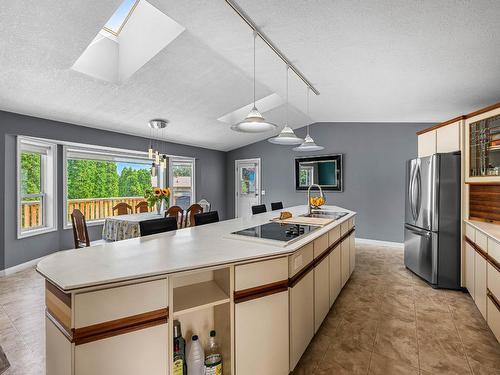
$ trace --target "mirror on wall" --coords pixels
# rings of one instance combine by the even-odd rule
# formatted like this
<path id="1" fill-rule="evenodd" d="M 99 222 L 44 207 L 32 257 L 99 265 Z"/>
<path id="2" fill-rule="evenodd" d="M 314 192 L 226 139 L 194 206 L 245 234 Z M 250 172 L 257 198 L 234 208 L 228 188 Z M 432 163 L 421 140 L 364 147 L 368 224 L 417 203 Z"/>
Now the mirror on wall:
<path id="1" fill-rule="evenodd" d="M 296 190 L 307 190 L 311 184 L 319 184 L 323 190 L 336 191 L 342 191 L 342 154 L 336 154 L 334 155 L 322 156 L 298 158 L 295 159 L 295 180 Z"/>

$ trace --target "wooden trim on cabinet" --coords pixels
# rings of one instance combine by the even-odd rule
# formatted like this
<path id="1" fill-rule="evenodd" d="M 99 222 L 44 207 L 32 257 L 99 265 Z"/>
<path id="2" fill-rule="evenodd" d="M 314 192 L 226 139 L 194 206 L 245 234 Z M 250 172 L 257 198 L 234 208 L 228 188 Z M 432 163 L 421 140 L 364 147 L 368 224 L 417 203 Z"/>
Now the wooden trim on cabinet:
<path id="1" fill-rule="evenodd" d="M 496 269 L 496 271 L 500 272 L 500 263 L 498 261 L 488 254 L 488 261 L 491 265 L 492 267 Z"/>
<path id="2" fill-rule="evenodd" d="M 441 123 L 439 123 L 431 127 L 424 129 L 421 130 L 415 133 L 418 135 L 420 135 L 437 129 L 465 119 L 466 117 L 467 116 L 463 115 L 451 119 Z"/>
<path id="3" fill-rule="evenodd" d="M 316 265 L 316 261 L 314 260 L 308 264 L 299 272 L 290 278 L 288 280 L 288 287 L 292 288 L 303 278 L 312 270 L 313 270 L 315 265 Z M 328 253 L 327 249 L 323 254 Z"/>
<path id="4" fill-rule="evenodd" d="M 79 345 L 119 335 L 167 323 L 169 315 L 169 309 L 167 308 L 157 310 L 132 316 L 118 319 L 71 330 L 73 333 L 73 341 L 75 345 Z"/>
<path id="5" fill-rule="evenodd" d="M 288 289 L 288 280 L 283 280 L 271 283 L 260 286 L 250 288 L 237 291 L 234 291 L 234 303 L 240 303 L 259 298 L 285 291 Z"/>
<path id="6" fill-rule="evenodd" d="M 47 280 L 45 280 L 45 289 L 49 291 L 68 307 L 71 308 L 72 306 L 71 298 L 71 294 L 64 293 L 63 291 Z"/>
<path id="7" fill-rule="evenodd" d="M 73 342 L 73 334 L 71 330 L 67 328 L 52 314 L 48 308 L 45 310 L 46 316 L 56 327 L 68 340 L 68 341 Z"/>
<path id="8" fill-rule="evenodd" d="M 500 102 L 498 102 L 496 103 L 478 110 L 470 113 L 466 115 L 465 116 L 466 119 L 488 112 L 495 109 L 500 108 Z"/>
<path id="9" fill-rule="evenodd" d="M 465 241 L 480 255 L 486 260 L 488 261 L 489 259 L 489 257 L 486 251 L 481 248 L 474 242 L 466 236 L 465 237 Z"/>
<path id="10" fill-rule="evenodd" d="M 487 290 L 487 295 L 498 310 L 500 311 L 500 302 L 488 288 Z"/>

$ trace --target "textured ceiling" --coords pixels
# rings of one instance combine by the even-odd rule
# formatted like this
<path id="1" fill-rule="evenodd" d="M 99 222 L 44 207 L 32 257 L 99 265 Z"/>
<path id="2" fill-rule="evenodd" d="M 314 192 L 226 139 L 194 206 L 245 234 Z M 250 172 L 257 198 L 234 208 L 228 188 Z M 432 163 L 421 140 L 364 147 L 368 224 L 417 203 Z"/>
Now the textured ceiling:
<path id="1" fill-rule="evenodd" d="M 149 0 L 151 4 L 185 27 L 186 31 L 151 60 L 125 83 L 117 85 L 93 79 L 69 69 L 117 7 L 121 0 L 1 0 L 0 5 L 0 109 L 133 134 L 150 135 L 145 123 L 152 118 L 163 117 L 170 120 L 167 138 L 172 141 L 222 150 L 229 150 L 270 136 L 233 133 L 227 124 L 217 121 L 218 117 L 252 102 L 252 38 L 249 29 L 222 0 L 201 1 Z M 498 0 L 350 1 L 315 0 L 311 1 L 239 0 L 238 3 L 322 93 L 319 97 L 311 95 L 311 120 L 320 122 L 349 121 L 438 122 L 500 100 L 500 6 Z M 257 45 L 257 96 L 261 98 L 275 92 L 284 98 L 285 66 L 261 43 Z M 294 76 L 290 80 L 291 127 L 304 126 L 308 121 L 305 112 L 305 88 Z M 283 110 L 282 106 L 265 114 L 269 120 L 282 124 Z"/>

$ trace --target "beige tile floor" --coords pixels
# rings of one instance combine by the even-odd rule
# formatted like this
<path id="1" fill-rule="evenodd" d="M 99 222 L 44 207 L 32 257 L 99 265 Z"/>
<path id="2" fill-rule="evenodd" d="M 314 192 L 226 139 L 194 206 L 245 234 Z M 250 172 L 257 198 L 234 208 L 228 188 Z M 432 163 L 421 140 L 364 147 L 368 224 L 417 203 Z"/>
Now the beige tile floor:
<path id="1" fill-rule="evenodd" d="M 500 374 L 500 346 L 487 326 L 469 295 L 461 292 L 434 290 L 404 268 L 402 249 L 369 245 L 357 246 L 357 265 L 355 271 L 301 360 L 294 374 L 385 374 L 416 374 L 420 375 L 461 374 Z M 0 279 L 0 344 L 6 353 L 11 364 L 5 375 L 44 375 L 44 290 L 42 278 L 32 270 L 28 270 Z"/>

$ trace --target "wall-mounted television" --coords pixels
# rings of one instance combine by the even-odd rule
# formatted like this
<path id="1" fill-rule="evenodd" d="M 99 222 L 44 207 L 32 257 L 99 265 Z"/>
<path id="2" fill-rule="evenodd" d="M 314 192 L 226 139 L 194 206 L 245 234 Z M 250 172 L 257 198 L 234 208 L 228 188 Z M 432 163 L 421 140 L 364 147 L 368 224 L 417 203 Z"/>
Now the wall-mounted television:
<path id="1" fill-rule="evenodd" d="M 323 190 L 334 191 L 343 191 L 342 176 L 342 154 L 336 154 L 332 155 L 295 158 L 295 180 L 296 190 L 307 190 L 311 184 L 319 184 Z"/>

